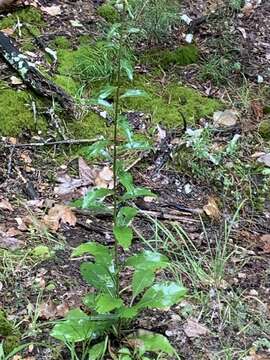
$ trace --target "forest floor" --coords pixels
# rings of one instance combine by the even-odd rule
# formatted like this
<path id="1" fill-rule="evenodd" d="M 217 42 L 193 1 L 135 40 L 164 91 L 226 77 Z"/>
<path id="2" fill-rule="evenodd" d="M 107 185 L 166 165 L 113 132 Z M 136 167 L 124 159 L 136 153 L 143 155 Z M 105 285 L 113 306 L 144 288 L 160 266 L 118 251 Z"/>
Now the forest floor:
<path id="1" fill-rule="evenodd" d="M 155 72 L 141 57 L 135 71 L 147 81 L 146 91 L 153 86 L 160 99 L 158 105 L 174 106 L 175 83 L 193 90 L 183 101 L 188 130 L 183 135 L 181 115 L 173 123 L 169 119 L 175 112 L 160 120 L 143 104 L 125 109 L 135 132 L 151 139 L 155 151 L 122 154 L 125 163 L 131 170 L 136 184 L 147 187 L 159 196 L 151 202 L 147 197 L 137 202 L 140 215 L 133 223 L 135 239 L 129 254 L 143 248 L 159 250 L 171 259 L 171 270 L 162 272 L 159 276 L 181 281 L 188 290 L 188 295 L 180 304 L 165 311 L 147 310 L 136 320 L 134 327 L 156 331 L 167 336 L 182 359 L 195 359 L 228 360 L 232 359 L 263 360 L 270 359 L 270 266 L 270 42 L 269 38 L 270 18 L 270 5 L 268 1 L 254 1 L 250 7 L 237 7 L 238 1 L 224 1 L 182 0 L 181 12 L 192 19 L 202 19 L 190 27 L 183 21 L 162 46 L 172 50 L 185 44 L 186 35 L 191 33 L 200 55 L 197 63 L 184 66 L 165 64 L 161 71 Z M 86 155 L 87 144 L 44 144 L 48 142 L 63 141 L 52 124 L 35 132 L 35 125 L 18 122 L 10 128 L 1 125 L 0 163 L 0 308 L 4 309 L 8 318 L 20 333 L 20 343 L 27 345 L 12 359 L 45 360 L 70 359 L 66 348 L 49 335 L 55 320 L 63 318 L 69 309 L 83 306 L 80 299 L 90 288 L 80 276 L 80 259 L 70 259 L 71 251 L 82 242 L 92 241 L 110 245 L 113 241 L 111 218 L 66 206 L 70 201 L 80 198 L 89 188 L 101 183 L 110 187 L 112 180 L 108 162 L 90 162 Z M 0 15 L 0 28 L 14 38 L 22 51 L 49 76 L 78 100 L 78 93 L 83 84 L 69 77 L 70 65 L 80 46 L 101 36 L 104 20 L 97 15 L 99 1 L 53 1 L 39 0 L 37 9 L 42 15 L 42 27 L 36 37 L 24 33 L 23 21 L 20 17 L 21 8 L 15 8 L 10 12 L 16 21 L 1 27 L 6 15 Z M 3 99 L 6 89 L 27 92 L 26 88 L 12 69 L 0 58 L 0 122 L 19 118 L 21 109 L 16 108 L 17 100 L 6 105 Z M 82 122 L 72 125 L 63 110 L 57 115 L 63 120 L 67 139 L 95 138 L 110 131 L 104 119 L 87 118 L 91 131 Z M 51 102 L 38 99 L 29 91 L 32 100 L 28 101 L 34 118 L 36 102 L 39 116 L 51 109 L 58 111 Z M 47 47 L 57 51 L 58 64 L 54 64 L 43 50 Z M 130 275 L 127 271 L 121 280 L 122 287 L 129 284 Z M 12 106 L 15 110 L 9 116 L 5 106 Z M 33 19 L 29 19 L 30 28 L 38 26 Z M 150 45 L 141 43 L 138 53 Z M 36 38 L 40 39 L 43 45 L 37 46 Z M 195 96 L 195 106 L 188 96 Z M 16 134 L 16 127 L 21 127 L 21 134 Z M 6 338 L 0 334 L 0 342 Z"/>

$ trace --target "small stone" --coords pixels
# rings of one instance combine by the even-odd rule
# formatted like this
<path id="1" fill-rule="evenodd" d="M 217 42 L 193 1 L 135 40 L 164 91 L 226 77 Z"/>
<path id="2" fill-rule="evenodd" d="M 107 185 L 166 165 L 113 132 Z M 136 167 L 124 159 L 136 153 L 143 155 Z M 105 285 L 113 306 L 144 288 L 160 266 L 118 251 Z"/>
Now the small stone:
<path id="1" fill-rule="evenodd" d="M 258 292 L 254 289 L 251 289 L 249 293 L 251 296 L 258 296 Z"/>
<path id="2" fill-rule="evenodd" d="M 219 127 L 217 128 L 228 127 L 234 127 L 237 123 L 238 119 L 237 112 L 233 110 L 226 110 L 224 111 L 216 111 L 213 116 L 213 120 L 214 126 Z"/>
<path id="3" fill-rule="evenodd" d="M 263 76 L 259 75 L 258 74 L 257 81 L 259 84 L 264 82 L 264 80 Z"/>
<path id="4" fill-rule="evenodd" d="M 266 153 L 268 154 L 265 154 L 259 157 L 257 160 L 259 163 L 268 167 L 270 167 L 270 153 Z"/>

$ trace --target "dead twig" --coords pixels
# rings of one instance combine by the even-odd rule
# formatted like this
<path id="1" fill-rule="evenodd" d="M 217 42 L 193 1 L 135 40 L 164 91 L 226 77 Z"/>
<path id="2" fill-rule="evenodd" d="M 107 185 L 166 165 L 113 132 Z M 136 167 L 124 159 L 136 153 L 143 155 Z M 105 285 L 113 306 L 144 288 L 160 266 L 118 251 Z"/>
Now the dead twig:
<path id="1" fill-rule="evenodd" d="M 94 138 L 92 139 L 69 139 L 57 141 L 43 142 L 30 143 L 12 144 L 5 144 L 4 147 L 6 148 L 25 147 L 40 147 L 44 146 L 63 145 L 71 145 L 87 143 L 91 143 L 95 142 L 99 140 L 99 138 Z"/>

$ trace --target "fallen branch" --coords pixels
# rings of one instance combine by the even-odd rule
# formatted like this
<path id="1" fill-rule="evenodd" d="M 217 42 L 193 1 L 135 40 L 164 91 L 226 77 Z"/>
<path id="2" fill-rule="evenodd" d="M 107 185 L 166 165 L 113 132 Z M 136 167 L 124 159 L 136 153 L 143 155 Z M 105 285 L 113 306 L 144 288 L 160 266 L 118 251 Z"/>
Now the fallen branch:
<path id="1" fill-rule="evenodd" d="M 92 139 L 70 139 L 57 141 L 47 142 L 26 143 L 16 144 L 8 144 L 4 145 L 4 148 L 8 148 L 25 147 L 40 147 L 45 146 L 64 145 L 71 145 L 87 143 L 93 143 L 99 140 L 98 138 L 94 138 Z"/>
<path id="2" fill-rule="evenodd" d="M 9 37 L 0 31 L 0 53 L 6 61 L 11 66 L 17 71 L 25 83 L 30 87 L 38 94 L 51 99 L 55 98 L 60 105 L 66 110 L 70 113 L 75 116 L 76 113 L 75 108 L 75 104 L 71 96 L 68 95 L 65 91 L 49 80 L 45 78 L 42 74 L 32 63 L 28 61 L 25 55 L 24 55 L 14 46 Z"/>

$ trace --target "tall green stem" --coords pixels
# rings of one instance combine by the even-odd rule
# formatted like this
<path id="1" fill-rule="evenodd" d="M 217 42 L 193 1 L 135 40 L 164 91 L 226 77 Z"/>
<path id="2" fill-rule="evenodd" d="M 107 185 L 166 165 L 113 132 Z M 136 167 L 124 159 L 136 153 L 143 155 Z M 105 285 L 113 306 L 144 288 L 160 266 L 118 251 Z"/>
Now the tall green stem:
<path id="1" fill-rule="evenodd" d="M 121 30 L 117 60 L 116 86 L 118 88 L 116 89 L 114 113 L 114 124 L 113 147 L 113 226 L 115 227 L 117 224 L 117 182 L 117 144 L 118 124 L 120 104 L 121 75 L 121 64 L 123 41 L 123 32 L 121 28 Z M 118 242 L 115 236 L 114 251 L 114 255 L 116 271 L 116 291 L 118 297 L 119 295 L 119 255 Z"/>

